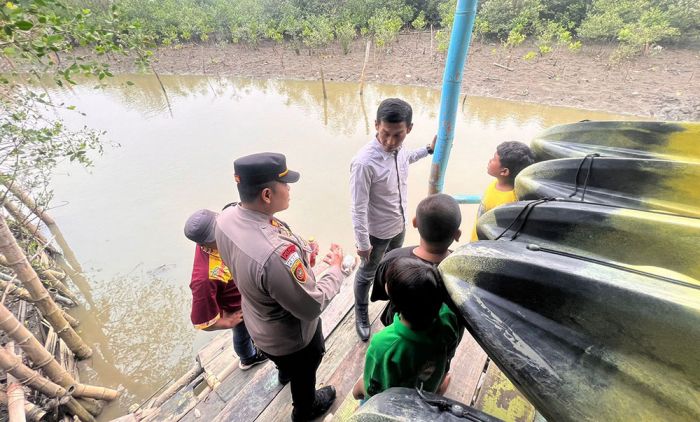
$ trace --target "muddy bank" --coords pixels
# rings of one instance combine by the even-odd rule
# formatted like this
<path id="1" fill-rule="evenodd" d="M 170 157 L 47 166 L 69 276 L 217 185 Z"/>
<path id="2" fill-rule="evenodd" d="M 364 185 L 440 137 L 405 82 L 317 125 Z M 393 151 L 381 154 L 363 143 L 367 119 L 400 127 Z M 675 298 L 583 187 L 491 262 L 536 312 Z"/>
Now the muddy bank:
<path id="1" fill-rule="evenodd" d="M 477 42 L 472 45 L 463 82 L 463 94 L 637 115 L 650 118 L 674 120 L 700 120 L 700 49 L 659 49 L 649 56 L 618 64 L 612 64 L 609 58 L 614 49 L 610 46 L 586 45 L 576 53 L 564 50 L 530 60 L 524 60 L 523 56 L 534 48 L 525 45 L 509 52 L 497 44 Z M 344 55 L 338 45 L 311 53 L 303 50 L 298 54 L 290 47 L 264 42 L 256 49 L 243 45 L 189 45 L 159 48 L 154 55 L 154 69 L 162 74 L 196 74 L 273 79 L 318 79 L 321 67 L 327 80 L 354 82 L 359 80 L 364 58 L 365 40 L 356 40 L 349 54 Z M 384 49 L 372 47 L 366 73 L 367 82 L 440 87 L 446 54 L 436 52 L 430 33 L 403 33 L 397 42 Z M 112 64 L 116 72 L 134 72 L 133 68 L 127 60 L 115 60 Z"/>

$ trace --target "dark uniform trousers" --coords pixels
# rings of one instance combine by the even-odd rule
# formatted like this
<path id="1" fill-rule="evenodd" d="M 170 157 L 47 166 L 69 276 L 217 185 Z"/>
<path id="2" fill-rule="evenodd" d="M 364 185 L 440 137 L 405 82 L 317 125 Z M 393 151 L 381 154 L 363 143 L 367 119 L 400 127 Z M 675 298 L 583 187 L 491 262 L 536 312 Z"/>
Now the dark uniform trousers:
<path id="1" fill-rule="evenodd" d="M 265 354 L 276 364 L 281 374 L 290 378 L 290 385 L 293 402 L 295 419 L 304 420 L 306 415 L 310 414 L 314 402 L 316 386 L 316 372 L 325 353 L 325 347 L 322 329 L 322 321 L 319 319 L 317 328 L 310 342 L 307 346 L 300 350 L 290 354 L 282 356 L 274 356 L 267 353 Z"/>

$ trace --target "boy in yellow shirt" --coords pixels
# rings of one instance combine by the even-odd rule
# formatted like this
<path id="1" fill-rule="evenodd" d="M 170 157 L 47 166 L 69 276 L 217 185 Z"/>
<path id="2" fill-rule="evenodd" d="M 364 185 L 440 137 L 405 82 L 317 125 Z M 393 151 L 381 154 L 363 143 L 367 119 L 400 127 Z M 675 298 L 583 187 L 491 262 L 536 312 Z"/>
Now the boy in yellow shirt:
<path id="1" fill-rule="evenodd" d="M 531 149 L 526 144 L 519 142 L 511 141 L 502 143 L 497 146 L 497 150 L 489 161 L 487 167 L 488 174 L 496 179 L 487 188 L 482 198 L 477 215 L 477 219 L 486 212 L 500 205 L 517 201 L 514 190 L 514 181 L 516 176 L 526 167 L 534 163 L 535 157 Z M 479 240 L 477 234 L 475 223 L 472 235 L 471 241 L 475 241 Z"/>

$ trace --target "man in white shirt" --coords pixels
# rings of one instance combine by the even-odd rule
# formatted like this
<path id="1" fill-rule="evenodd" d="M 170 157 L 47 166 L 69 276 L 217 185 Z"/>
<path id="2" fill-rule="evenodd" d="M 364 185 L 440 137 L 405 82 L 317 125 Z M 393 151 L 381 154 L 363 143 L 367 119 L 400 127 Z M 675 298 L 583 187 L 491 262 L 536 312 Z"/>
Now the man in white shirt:
<path id="1" fill-rule="evenodd" d="M 434 152 L 435 138 L 430 145 L 408 151 L 402 147 L 402 143 L 413 127 L 411 105 L 401 99 L 390 98 L 383 100 L 378 109 L 375 122 L 376 136 L 359 151 L 352 161 L 350 183 L 352 202 L 352 219 L 357 251 L 362 260 L 355 279 L 355 310 L 357 334 L 362 341 L 368 341 L 370 334 L 370 326 L 367 312 L 369 291 L 374 279 L 377 266 L 386 252 L 402 246 L 407 218 L 407 187 L 408 165 Z"/>

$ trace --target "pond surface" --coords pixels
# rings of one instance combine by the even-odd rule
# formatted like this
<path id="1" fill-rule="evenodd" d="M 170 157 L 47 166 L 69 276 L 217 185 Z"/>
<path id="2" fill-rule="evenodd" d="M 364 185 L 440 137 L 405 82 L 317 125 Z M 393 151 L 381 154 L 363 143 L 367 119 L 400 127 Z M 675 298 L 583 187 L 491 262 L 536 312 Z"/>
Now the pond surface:
<path id="1" fill-rule="evenodd" d="M 420 87 L 373 85 L 365 87 L 364 98 L 359 96 L 357 84 L 327 83 L 328 100 L 324 102 L 320 83 L 303 81 L 263 81 L 182 76 L 162 77 L 170 107 L 154 76 L 118 76 L 103 90 L 80 86 L 71 91 L 53 91 L 52 97 L 76 106 L 86 117 L 72 111 L 63 115 L 71 128 L 86 126 L 105 131 L 106 149 L 90 169 L 68 164 L 60 166 L 53 180 L 54 215 L 92 282 L 95 306 L 73 312 L 84 322 L 80 333 L 95 348 L 96 355 L 82 376 L 87 382 L 126 389 L 126 394 L 102 415 L 102 421 L 126 413 L 129 406 L 141 402 L 190 367 L 196 352 L 212 335 L 194 330 L 189 323 L 190 294 L 188 289 L 194 245 L 183 236 L 183 225 L 190 213 L 201 208 L 217 209 L 238 198 L 232 178 L 234 158 L 256 152 L 275 151 L 286 154 L 289 168 L 301 172 L 301 182 L 291 185 L 291 208 L 278 215 L 298 233 L 317 238 L 324 252 L 331 242 L 339 243 L 347 253 L 354 251 L 348 182 L 350 158 L 374 135 L 374 114 L 381 99 L 399 96 L 413 105 L 415 126 L 404 145 L 411 149 L 427 144 L 436 132 L 440 98 L 439 91 Z M 625 116 L 481 98 L 468 98 L 457 117 L 456 134 L 444 190 L 451 194 L 480 194 L 490 181 L 485 168 L 498 143 L 509 140 L 530 141 L 538 132 L 552 125 L 588 119 L 631 119 Z M 409 184 L 409 207 L 412 211 L 428 190 L 429 157 L 411 166 Z M 475 205 L 463 205 L 463 234 L 466 241 L 474 223 Z M 406 245 L 417 243 L 417 231 L 407 230 Z"/>

